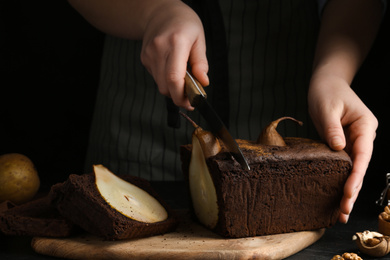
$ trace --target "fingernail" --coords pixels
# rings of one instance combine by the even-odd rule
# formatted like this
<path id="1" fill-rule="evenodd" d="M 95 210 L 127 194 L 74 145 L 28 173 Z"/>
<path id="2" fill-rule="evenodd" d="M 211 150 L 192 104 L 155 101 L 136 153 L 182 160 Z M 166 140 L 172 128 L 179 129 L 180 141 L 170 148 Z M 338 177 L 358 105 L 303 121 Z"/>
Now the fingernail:
<path id="1" fill-rule="evenodd" d="M 344 224 L 347 224 L 349 219 L 349 215 L 346 215 L 345 218 Z"/>
<path id="2" fill-rule="evenodd" d="M 343 142 L 341 138 L 338 136 L 336 136 L 331 139 L 331 143 L 332 147 L 341 147 L 343 146 Z"/>
<path id="3" fill-rule="evenodd" d="M 207 72 L 204 72 L 204 74 L 207 80 L 207 81 L 209 85 L 209 78 Z"/>
<path id="4" fill-rule="evenodd" d="M 348 215 L 349 217 L 349 215 L 352 211 L 354 206 L 354 202 L 350 202 Z"/>

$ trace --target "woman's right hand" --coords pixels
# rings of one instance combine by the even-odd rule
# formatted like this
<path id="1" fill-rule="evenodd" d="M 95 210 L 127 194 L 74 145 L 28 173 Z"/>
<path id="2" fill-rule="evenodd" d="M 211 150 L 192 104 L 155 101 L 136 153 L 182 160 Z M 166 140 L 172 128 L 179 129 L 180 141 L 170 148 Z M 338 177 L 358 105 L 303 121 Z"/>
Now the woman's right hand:
<path id="1" fill-rule="evenodd" d="M 172 98 L 175 105 L 191 110 L 193 109 L 184 93 L 184 80 L 188 61 L 191 66 L 192 74 L 206 87 L 209 83 L 207 74 L 208 67 L 203 26 L 199 17 L 192 9 L 180 0 L 113 0 L 109 1 L 103 0 L 68 0 L 71 5 L 88 21 L 98 29 L 108 34 L 123 38 L 135 40 L 143 40 L 141 59 L 143 64 L 154 78 L 161 94 Z"/>
<path id="2" fill-rule="evenodd" d="M 143 36 L 143 41 L 141 55 L 141 61 L 153 77 L 158 86 L 159 92 L 164 95 L 170 97 L 177 106 L 182 107 L 188 110 L 193 110 L 184 91 L 184 80 L 187 68 L 187 62 L 190 64 L 192 73 L 200 82 L 203 86 L 207 86 L 209 82 L 207 74 L 208 70 L 208 64 L 206 56 L 206 46 L 203 26 L 201 21 L 197 14 L 188 6 L 179 0 L 165 0 L 160 6 L 149 13 Z"/>

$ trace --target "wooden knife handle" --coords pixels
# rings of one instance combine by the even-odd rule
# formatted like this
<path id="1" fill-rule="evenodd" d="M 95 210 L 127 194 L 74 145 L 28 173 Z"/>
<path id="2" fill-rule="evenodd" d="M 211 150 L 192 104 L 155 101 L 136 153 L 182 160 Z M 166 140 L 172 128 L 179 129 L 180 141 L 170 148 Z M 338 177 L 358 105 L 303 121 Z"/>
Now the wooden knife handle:
<path id="1" fill-rule="evenodd" d="M 192 106 L 195 107 L 197 106 L 202 98 L 206 99 L 207 95 L 203 87 L 196 78 L 194 78 L 187 70 L 185 78 L 185 91 L 188 98 Z"/>

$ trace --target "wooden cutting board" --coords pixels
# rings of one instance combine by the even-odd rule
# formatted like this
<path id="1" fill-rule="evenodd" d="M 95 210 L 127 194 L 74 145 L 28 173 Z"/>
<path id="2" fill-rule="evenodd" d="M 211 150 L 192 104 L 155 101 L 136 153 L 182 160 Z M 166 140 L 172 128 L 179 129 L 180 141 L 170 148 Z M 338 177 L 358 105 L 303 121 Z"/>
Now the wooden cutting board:
<path id="1" fill-rule="evenodd" d="M 66 238 L 51 238 L 35 237 L 32 241 L 32 247 L 38 253 L 51 256 L 72 259 L 172 259 L 278 259 L 282 259 L 292 255 L 307 247 L 321 238 L 326 229 L 322 229 L 315 231 L 310 231 L 264 236 L 234 239 L 229 239 L 223 238 L 206 229 L 200 225 L 190 220 L 189 214 L 183 214 L 182 220 L 175 232 L 153 237 L 139 239 L 120 241 L 105 241 L 98 237 L 87 234 Z"/>

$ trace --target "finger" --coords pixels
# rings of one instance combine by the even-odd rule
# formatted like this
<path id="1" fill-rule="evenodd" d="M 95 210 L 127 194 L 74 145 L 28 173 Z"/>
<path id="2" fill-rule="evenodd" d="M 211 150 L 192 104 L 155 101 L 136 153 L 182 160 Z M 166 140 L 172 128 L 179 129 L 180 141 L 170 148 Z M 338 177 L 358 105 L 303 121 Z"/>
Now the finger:
<path id="1" fill-rule="evenodd" d="M 353 162 L 353 167 L 351 173 L 346 182 L 344 188 L 344 195 L 342 200 L 340 204 L 340 222 L 345 223 L 348 219 L 348 217 L 352 210 L 354 204 L 357 198 L 363 184 L 364 177 L 370 161 L 373 148 L 373 140 L 369 133 L 358 136 L 354 142 L 352 148 L 351 158 Z"/>
<path id="2" fill-rule="evenodd" d="M 354 141 L 352 147 L 351 153 L 351 157 L 353 164 L 352 172 L 346 183 L 344 192 L 346 196 L 351 197 L 354 195 L 355 191 L 362 183 L 372 155 L 373 147 L 373 137 L 369 133 L 365 133 L 357 137 Z"/>
<path id="3" fill-rule="evenodd" d="M 147 45 L 144 40 L 143 44 L 140 57 L 142 63 L 149 73 L 153 78 L 157 85 L 158 89 L 161 94 L 165 96 L 170 97 L 169 89 L 166 83 L 165 73 L 166 59 L 168 50 L 159 45 L 159 41 L 155 40 L 152 44 Z"/>
<path id="4" fill-rule="evenodd" d="M 169 54 L 166 60 L 165 71 L 166 84 L 173 102 L 178 106 L 182 107 L 188 110 L 194 110 L 185 94 L 184 82 L 185 84 L 185 76 L 187 68 L 187 63 L 190 51 L 186 42 L 180 42 L 182 43 L 177 43 L 173 46 L 173 51 L 169 53 Z M 174 46 L 180 46 L 180 47 L 175 48 Z"/>
<path id="5" fill-rule="evenodd" d="M 346 144 L 345 136 L 344 133 L 343 128 L 340 121 L 340 116 L 335 115 L 333 116 L 324 116 L 323 129 L 324 129 L 323 136 L 330 148 L 334 150 L 341 150 L 345 148 Z"/>
<path id="6" fill-rule="evenodd" d="M 348 222 L 349 218 L 349 214 L 340 213 L 339 218 L 339 222 L 345 224 Z"/>
<path id="7" fill-rule="evenodd" d="M 356 189 L 356 191 L 352 197 L 348 197 L 344 195 L 340 203 L 340 209 L 339 222 L 343 223 L 347 223 L 350 215 L 353 209 L 354 204 L 356 201 L 359 193 L 361 189 L 363 183 L 361 182 L 359 186 Z"/>
<path id="8" fill-rule="evenodd" d="M 208 86 L 209 84 L 209 79 L 207 74 L 209 68 L 206 53 L 206 47 L 204 38 L 202 37 L 202 38 L 197 40 L 193 46 L 191 50 L 189 58 L 189 62 L 191 67 L 191 71 L 192 73 L 202 85 L 203 86 Z"/>
<path id="9" fill-rule="evenodd" d="M 154 66 L 149 70 L 151 71 L 150 73 L 153 77 L 157 85 L 158 89 L 160 93 L 161 94 L 169 98 L 171 98 L 171 94 L 168 87 L 166 77 L 165 67 L 165 63 L 163 63 L 163 64 L 155 66 Z"/>

